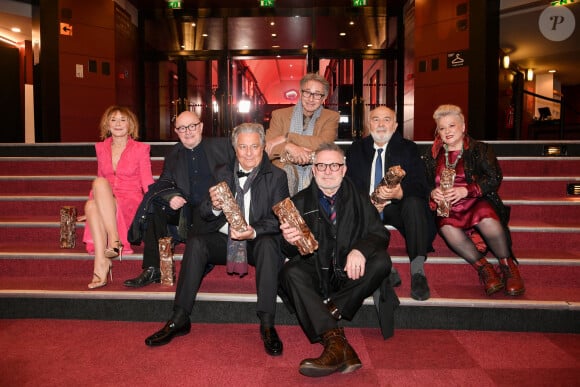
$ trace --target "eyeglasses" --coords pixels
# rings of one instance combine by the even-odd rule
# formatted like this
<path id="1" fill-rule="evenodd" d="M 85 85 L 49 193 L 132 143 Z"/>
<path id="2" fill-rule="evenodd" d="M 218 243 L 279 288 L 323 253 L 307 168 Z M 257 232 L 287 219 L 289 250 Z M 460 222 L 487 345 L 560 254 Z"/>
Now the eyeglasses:
<path id="1" fill-rule="evenodd" d="M 345 163 L 328 163 L 330 164 L 322 163 L 315 163 L 314 165 L 317 170 L 317 171 L 322 172 L 326 171 L 328 167 L 333 172 L 335 172 L 339 170 L 344 164 Z"/>
<path id="2" fill-rule="evenodd" d="M 320 93 L 316 93 L 306 90 L 301 90 L 301 93 L 303 97 L 308 99 L 308 98 L 312 97 L 315 100 L 321 100 L 325 95 Z"/>
<path id="3" fill-rule="evenodd" d="M 187 131 L 193 132 L 199 128 L 202 123 L 201 121 L 200 121 L 196 123 L 192 123 L 186 126 L 184 126 L 176 127 L 176 130 L 180 133 L 184 133 Z"/>

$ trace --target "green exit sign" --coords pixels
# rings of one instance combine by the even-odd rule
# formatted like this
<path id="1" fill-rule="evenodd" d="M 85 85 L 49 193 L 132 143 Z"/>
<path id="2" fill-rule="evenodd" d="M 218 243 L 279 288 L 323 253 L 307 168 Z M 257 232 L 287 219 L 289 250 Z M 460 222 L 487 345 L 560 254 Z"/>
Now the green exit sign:
<path id="1" fill-rule="evenodd" d="M 367 4 L 367 0 L 353 0 L 352 3 L 354 7 L 359 7 L 366 6 Z"/>
<path id="2" fill-rule="evenodd" d="M 260 0 L 260 6 L 263 7 L 274 7 L 274 0 Z"/>
<path id="3" fill-rule="evenodd" d="M 182 7 L 182 2 L 180 1 L 167 1 L 168 8 L 171 9 L 181 9 Z"/>

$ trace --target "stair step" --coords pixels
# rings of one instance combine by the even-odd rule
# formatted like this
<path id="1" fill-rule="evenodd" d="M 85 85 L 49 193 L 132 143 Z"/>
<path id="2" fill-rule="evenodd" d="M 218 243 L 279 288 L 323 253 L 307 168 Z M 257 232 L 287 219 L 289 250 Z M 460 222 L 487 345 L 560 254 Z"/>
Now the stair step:
<path id="1" fill-rule="evenodd" d="M 0 292 L 4 293 L 18 291 L 57 291 L 77 293 L 94 293 L 85 287 L 90 282 L 93 266 L 92 260 L 14 259 L 0 259 Z M 564 266 L 552 266 L 529 264 L 520 264 L 520 271 L 526 283 L 526 293 L 521 297 L 515 298 L 500 294 L 494 295 L 493 299 L 515 302 L 544 301 L 555 301 L 580 302 L 580 265 Z M 478 279 L 477 274 L 471 266 L 463 263 L 453 264 L 439 263 L 433 258 L 425 267 L 429 282 L 433 299 L 449 299 L 462 300 L 469 299 L 490 300 L 484 293 Z M 113 263 L 113 281 L 98 292 L 105 298 L 109 292 L 125 292 L 124 297 L 136 298 L 158 297 L 162 294 L 168 294 L 172 297 L 176 286 L 155 284 L 139 289 L 123 287 L 123 280 L 137 276 L 141 271 L 140 261 L 124 260 L 120 262 L 116 259 Z M 255 295 L 255 271 L 251 267 L 247 276 L 242 278 L 226 274 L 224 266 L 217 266 L 205 278 L 200 289 L 201 293 L 229 295 Z M 400 297 L 409 297 L 410 287 L 409 264 L 395 263 L 402 278 L 402 286 L 395 289 Z M 181 263 L 176 262 L 176 270 L 178 273 Z"/>
<path id="2" fill-rule="evenodd" d="M 499 157 L 498 159 L 504 177 L 509 176 L 544 176 L 548 177 L 561 176 L 580 176 L 580 157 Z"/>
<path id="3" fill-rule="evenodd" d="M 567 185 L 570 183 L 580 183 L 580 177 L 571 176 L 553 177 L 532 176 L 526 177 L 514 177 L 510 176 L 504 178 L 499 190 L 500 197 L 540 196 L 541 195 L 565 197 L 567 196 Z"/>

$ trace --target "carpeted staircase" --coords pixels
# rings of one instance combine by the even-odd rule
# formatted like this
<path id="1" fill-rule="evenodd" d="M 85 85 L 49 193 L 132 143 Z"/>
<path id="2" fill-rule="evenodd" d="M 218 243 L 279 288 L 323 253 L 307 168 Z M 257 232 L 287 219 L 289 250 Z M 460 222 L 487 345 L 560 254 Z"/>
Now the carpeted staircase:
<path id="1" fill-rule="evenodd" d="M 520 270 L 526 282 L 526 294 L 516 298 L 503 295 L 485 296 L 475 271 L 449 250 L 440 237 L 436 238 L 435 249 L 426 266 L 432 296 L 428 301 L 418 302 L 410 298 L 409 266 L 401 235 L 394 229 L 389 250 L 404 282 L 396 291 L 402 302 L 396 316 L 396 327 L 401 328 L 460 329 L 558 332 L 580 332 L 580 196 L 566 195 L 567 183 L 580 183 L 580 143 L 565 143 L 567 156 L 542 157 L 543 144 L 539 142 L 499 143 L 495 145 L 504 174 L 500 195 L 511 208 L 511 227 L 515 253 L 521 263 Z M 75 206 L 81 215 L 92 180 L 97 172 L 93 144 L 1 145 L 0 148 L 0 318 L 49 318 L 148 321 L 164 321 L 170 313 L 175 288 L 156 284 L 140 289 L 123 288 L 122 282 L 137 275 L 141 269 L 141 247 L 132 247 L 136 253 L 124 256 L 122 262 L 114 261 L 113 282 L 98 291 L 88 291 L 86 285 L 91 279 L 93 263 L 81 242 L 84 223 L 77 223 L 77 246 L 72 249 L 59 249 L 60 207 Z M 243 279 L 228 276 L 222 267 L 216 267 L 205 279 L 191 318 L 197 322 L 254 323 L 255 279 L 253 271 Z M 370 297 L 353 322 L 345 323 L 355 326 L 377 326 L 376 312 Z M 159 175 L 168 144 L 152 144 L 154 176 Z M 281 303 L 277 318 L 279 324 L 298 324 Z M 183 246 L 177 246 L 176 257 L 178 269 Z"/>

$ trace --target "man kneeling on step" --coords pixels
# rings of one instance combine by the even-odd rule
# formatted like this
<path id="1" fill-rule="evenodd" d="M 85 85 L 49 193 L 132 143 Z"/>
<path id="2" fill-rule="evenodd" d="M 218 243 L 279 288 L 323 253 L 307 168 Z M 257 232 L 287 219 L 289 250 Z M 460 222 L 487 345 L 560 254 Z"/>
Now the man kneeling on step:
<path id="1" fill-rule="evenodd" d="M 229 226 L 222 210 L 224 204 L 215 186 L 209 188 L 209 197 L 198 206 L 199 216 L 194 216 L 194 221 L 199 220 L 200 226 L 194 225 L 195 234 L 188 239 L 181 266 L 174 302 L 173 315 L 162 329 L 144 340 L 147 346 L 159 346 L 169 343 L 174 337 L 188 334 L 191 329 L 190 316 L 207 264 L 225 265 L 229 274 L 246 275 L 248 263 L 256 267 L 257 313 L 261 323 L 260 332 L 266 352 L 271 356 L 282 355 L 283 345 L 274 328 L 279 270 L 282 265 L 281 242 L 279 223 L 272 209 L 273 205 L 289 196 L 287 178 L 284 171 L 272 165 L 264 151 L 265 143 L 265 135 L 262 125 L 253 123 L 244 123 L 233 129 L 232 140 L 237 159 L 233 165 L 225 165 L 215 170 L 219 181 L 225 181 L 233 194 L 247 225 L 246 230 L 240 232 Z"/>

